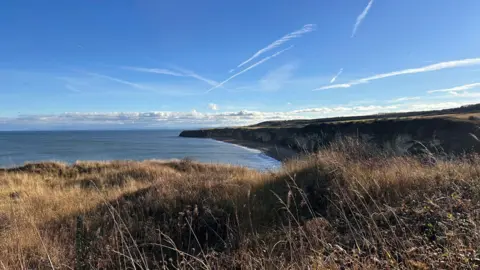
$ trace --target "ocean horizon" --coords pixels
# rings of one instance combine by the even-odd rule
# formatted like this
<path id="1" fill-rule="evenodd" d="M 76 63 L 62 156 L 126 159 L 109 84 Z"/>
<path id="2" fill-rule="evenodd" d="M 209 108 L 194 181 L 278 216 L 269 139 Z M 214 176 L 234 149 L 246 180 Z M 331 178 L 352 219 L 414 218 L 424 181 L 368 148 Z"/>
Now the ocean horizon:
<path id="1" fill-rule="evenodd" d="M 20 166 L 26 163 L 49 161 L 57 161 L 69 163 L 86 160 L 91 161 L 126 160 L 174 160 L 187 158 L 206 163 L 219 163 L 237 165 L 259 170 L 273 170 L 280 167 L 281 163 L 258 150 L 210 139 L 188 138 L 179 137 L 180 130 L 176 129 L 154 130 L 147 129 L 143 130 L 72 130 L 28 131 L 0 131 L 0 167 L 5 168 Z"/>

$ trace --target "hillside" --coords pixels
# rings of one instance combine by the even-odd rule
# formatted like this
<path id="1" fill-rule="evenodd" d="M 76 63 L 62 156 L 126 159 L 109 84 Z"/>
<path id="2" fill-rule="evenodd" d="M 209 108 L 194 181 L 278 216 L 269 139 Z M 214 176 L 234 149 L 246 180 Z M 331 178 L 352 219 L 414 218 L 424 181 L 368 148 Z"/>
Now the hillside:
<path id="1" fill-rule="evenodd" d="M 233 166 L 201 164 L 187 160 L 176 162 L 149 161 L 81 162 L 71 165 L 59 163 L 37 163 L 0 171 L 0 264 L 3 269 L 159 269 L 164 267 L 183 269 L 459 269 L 478 269 L 480 261 L 480 156 L 472 155 L 455 158 L 439 158 L 433 163 L 426 163 L 421 159 L 382 150 L 354 139 L 344 139 L 302 159 L 286 162 L 280 171 L 263 173 Z"/>
<path id="2" fill-rule="evenodd" d="M 307 125 L 315 124 L 350 121 L 367 121 L 391 119 L 400 119 L 429 118 L 440 117 L 445 119 L 460 120 L 466 120 L 471 116 L 476 116 L 480 115 L 480 104 L 473 104 L 455 108 L 439 110 L 392 113 L 387 113 L 359 116 L 336 117 L 307 120 L 297 120 L 275 121 L 267 121 L 252 125 L 249 127 L 303 127 Z"/>
<path id="3" fill-rule="evenodd" d="M 340 136 L 355 136 L 365 141 L 372 142 L 383 148 L 394 148 L 398 151 L 405 152 L 418 152 L 420 148 L 433 152 L 459 154 L 472 151 L 479 152 L 480 148 L 478 141 L 480 136 L 479 121 L 480 104 L 451 109 L 438 111 L 399 113 L 370 116 L 342 117 L 324 119 L 302 120 L 279 121 L 263 122 L 255 125 L 243 127 L 190 130 L 183 131 L 179 136 L 186 137 L 211 138 L 221 140 L 230 140 L 234 143 L 244 144 L 253 142 L 276 147 L 292 149 L 298 152 L 311 152 L 329 144 Z"/>

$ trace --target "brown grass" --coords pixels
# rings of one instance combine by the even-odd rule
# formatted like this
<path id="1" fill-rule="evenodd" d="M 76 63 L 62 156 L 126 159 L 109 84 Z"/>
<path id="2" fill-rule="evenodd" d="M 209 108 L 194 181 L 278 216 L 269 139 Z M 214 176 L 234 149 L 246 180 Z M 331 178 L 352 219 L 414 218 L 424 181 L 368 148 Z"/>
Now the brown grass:
<path id="1" fill-rule="evenodd" d="M 233 166 L 201 164 L 186 160 L 178 162 L 145 161 L 141 162 L 83 162 L 70 165 L 55 163 L 30 164 L 19 168 L 0 171 L 0 269 L 156 269 L 165 267 L 187 269 L 349 269 L 425 269 L 440 268 L 477 269 L 480 264 L 480 157 L 473 155 L 425 162 L 425 158 L 394 155 L 354 140 L 344 140 L 314 154 L 286 163 L 280 171 L 263 173 Z"/>

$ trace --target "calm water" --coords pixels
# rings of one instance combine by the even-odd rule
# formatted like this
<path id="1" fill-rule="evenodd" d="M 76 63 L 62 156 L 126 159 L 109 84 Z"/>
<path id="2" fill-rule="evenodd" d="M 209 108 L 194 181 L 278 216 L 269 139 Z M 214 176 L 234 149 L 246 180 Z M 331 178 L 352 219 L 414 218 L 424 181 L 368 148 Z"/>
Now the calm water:
<path id="1" fill-rule="evenodd" d="M 182 138 L 178 137 L 179 131 L 68 131 L 0 132 L 0 167 L 8 167 L 21 165 L 26 162 L 52 160 L 70 162 L 78 160 L 114 160 L 125 159 L 134 160 L 157 159 L 178 159 L 189 157 L 202 162 L 227 163 L 244 166 L 261 170 L 276 168 L 280 166 L 279 162 L 263 154 L 259 151 L 208 139 Z"/>

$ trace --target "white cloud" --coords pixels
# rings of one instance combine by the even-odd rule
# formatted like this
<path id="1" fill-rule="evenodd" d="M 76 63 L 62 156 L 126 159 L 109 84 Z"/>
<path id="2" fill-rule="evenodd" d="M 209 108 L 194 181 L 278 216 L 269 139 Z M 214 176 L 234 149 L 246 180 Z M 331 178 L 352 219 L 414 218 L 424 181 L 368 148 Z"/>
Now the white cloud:
<path id="1" fill-rule="evenodd" d="M 204 113 L 193 110 L 190 112 L 178 112 L 164 111 L 142 112 L 72 113 L 68 113 L 44 115 L 27 115 L 15 117 L 6 117 L 0 118 L 2 124 L 1 129 L 10 126 L 23 127 L 38 127 L 42 128 L 53 127 L 85 127 L 92 128 L 105 126 L 122 127 L 154 128 L 174 126 L 178 127 L 195 126 L 225 126 L 244 125 L 256 123 L 263 121 L 276 120 L 305 119 L 344 116 L 367 115 L 380 113 L 433 110 L 451 108 L 474 103 L 480 99 L 463 102 L 419 103 L 407 103 L 391 105 L 376 105 L 350 106 L 346 105 L 317 107 L 281 112 L 267 112 L 242 110 L 237 112 L 213 113 Z"/>
<path id="2" fill-rule="evenodd" d="M 358 28 L 367 15 L 373 3 L 373 0 L 370 0 L 368 4 L 360 15 L 357 17 L 356 22 L 353 29 L 351 37 L 353 38 L 355 35 Z"/>
<path id="3" fill-rule="evenodd" d="M 266 120 L 272 120 L 293 119 L 294 116 L 286 113 L 247 111 L 220 113 L 203 113 L 193 110 L 190 112 L 121 112 L 99 113 L 67 113 L 51 115 L 28 115 L 2 119 L 3 124 L 27 127 L 30 126 L 43 127 L 61 126 L 65 125 L 72 126 L 87 126 L 93 128 L 96 126 L 117 126 L 148 127 L 183 126 L 200 125 L 206 126 L 239 125 L 250 124 Z"/>
<path id="4" fill-rule="evenodd" d="M 446 94 L 440 95 L 431 96 L 430 98 L 431 100 L 442 99 L 454 100 L 459 99 L 472 99 L 480 97 L 480 92 L 459 91 L 458 91 L 451 91 Z"/>
<path id="5" fill-rule="evenodd" d="M 330 83 L 332 83 L 336 81 L 336 80 L 341 74 L 343 72 L 343 68 L 341 68 L 338 72 L 330 81 Z"/>
<path id="6" fill-rule="evenodd" d="M 239 68 L 245 65 L 261 55 L 271 50 L 276 48 L 292 39 L 300 37 L 304 34 L 314 31 L 316 26 L 315 24 L 306 24 L 300 29 L 296 31 L 290 33 L 277 40 L 265 47 L 258 51 L 252 56 L 237 66 L 237 68 Z M 234 69 L 233 69 L 228 72 L 233 73 Z"/>
<path id="7" fill-rule="evenodd" d="M 121 68 L 125 69 L 140 72 L 159 74 L 168 75 L 179 77 L 190 77 L 205 82 L 210 85 L 215 86 L 219 83 L 214 80 L 209 79 L 199 75 L 192 71 L 180 68 L 174 68 L 178 71 L 174 71 L 167 69 L 150 68 L 136 67 L 130 67 L 126 66 Z"/>
<path id="8" fill-rule="evenodd" d="M 394 99 L 387 101 L 390 103 L 397 103 L 407 101 L 414 100 L 418 100 L 422 98 L 417 96 L 416 96 L 414 97 L 403 97 Z"/>
<path id="9" fill-rule="evenodd" d="M 237 87 L 232 90 L 251 90 L 255 87 L 251 86 L 239 86 L 241 87 Z"/>
<path id="10" fill-rule="evenodd" d="M 69 84 L 67 84 L 66 83 L 65 88 L 73 92 L 78 92 L 76 93 L 82 92 L 75 87 Z"/>
<path id="11" fill-rule="evenodd" d="M 197 96 L 204 95 L 204 93 L 198 90 L 198 84 L 194 83 L 180 84 L 172 82 L 166 82 L 162 81 L 145 83 L 145 82 L 140 83 L 128 81 L 101 74 L 95 73 L 81 72 L 88 76 L 64 77 L 57 77 L 56 79 L 63 81 L 66 89 L 73 91 L 76 89 L 80 92 L 90 96 L 94 95 L 96 96 L 110 94 L 114 95 L 118 94 L 125 95 L 134 95 L 139 93 L 136 89 L 146 90 L 144 91 L 150 93 L 157 95 L 151 97 L 168 96 L 180 97 L 191 96 Z"/>
<path id="12" fill-rule="evenodd" d="M 465 105 L 473 104 L 476 102 L 444 102 L 440 103 L 420 104 L 412 104 L 408 106 L 408 110 L 415 111 L 419 111 L 438 110 L 459 107 Z"/>
<path id="13" fill-rule="evenodd" d="M 451 92 L 454 97 L 457 98 L 476 98 L 480 97 L 480 92 L 459 92 L 461 93 L 455 92 Z"/>
<path id="14" fill-rule="evenodd" d="M 479 87 L 480 87 L 480 83 L 472 83 L 474 84 L 470 84 L 458 86 L 450 88 L 443 89 L 431 90 L 427 91 L 428 94 L 439 92 L 451 92 L 464 91 Z"/>
<path id="15" fill-rule="evenodd" d="M 314 89 L 313 91 L 324 90 L 338 88 L 348 88 L 354 85 L 360 84 L 367 83 L 371 81 L 391 77 L 409 74 L 413 74 L 434 71 L 452 68 L 469 66 L 476 65 L 480 65 L 480 58 L 472 58 L 470 59 L 456 60 L 452 61 L 442 62 L 418 68 L 407 69 L 388 73 L 378 74 L 373 76 L 352 81 L 347 83 L 324 86 L 319 88 Z"/>
<path id="16" fill-rule="evenodd" d="M 136 83 L 131 82 L 121 79 L 105 75 L 96 73 L 86 73 L 89 75 L 95 77 L 101 78 L 115 82 L 121 84 L 127 85 L 132 87 L 135 88 L 143 90 L 153 90 L 152 88 Z"/>
<path id="17" fill-rule="evenodd" d="M 311 91 L 325 90 L 329 89 L 344 88 L 350 88 L 352 84 L 350 83 L 347 83 L 343 84 L 338 84 L 321 87 L 313 90 Z"/>
<path id="18" fill-rule="evenodd" d="M 353 109 L 349 107 L 345 107 L 339 106 L 337 107 L 327 107 L 311 108 L 301 109 L 292 111 L 292 113 L 296 114 L 309 113 L 319 113 L 326 114 L 336 112 L 345 112 L 350 111 Z"/>
<path id="19" fill-rule="evenodd" d="M 131 70 L 133 71 L 150 73 L 161 74 L 175 76 L 180 76 L 180 77 L 184 76 L 183 74 L 173 71 L 167 69 L 149 68 L 137 67 L 123 66 L 125 67 L 120 67 L 127 70 Z"/>
<path id="20" fill-rule="evenodd" d="M 211 110 L 215 110 L 213 111 L 219 110 L 219 109 L 218 105 L 213 103 L 209 103 L 208 106 Z"/>
<path id="21" fill-rule="evenodd" d="M 209 79 L 199 75 L 192 71 L 186 69 L 180 68 L 177 67 L 176 69 L 184 74 L 184 76 L 190 77 L 205 82 L 210 85 L 213 86 L 215 86 L 219 84 L 217 81 Z"/>
<path id="22" fill-rule="evenodd" d="M 293 73 L 296 68 L 296 66 L 292 64 L 286 64 L 275 69 L 268 72 L 260 81 L 260 88 L 265 91 L 276 91 L 282 88 L 283 85 L 288 82 L 293 75 Z"/>
<path id="23" fill-rule="evenodd" d="M 101 95 L 112 94 L 131 95 L 138 94 L 137 89 L 148 91 L 148 93 L 157 94 L 153 97 L 159 98 L 159 95 L 166 96 L 180 97 L 191 96 L 197 96 L 204 95 L 203 91 L 198 92 L 198 83 L 194 82 L 182 83 L 160 81 L 144 82 L 140 83 L 128 81 L 121 79 L 96 73 L 80 72 L 88 76 L 62 77 L 56 77 L 55 79 L 62 81 L 65 88 L 71 91 L 75 91 L 73 89 L 81 90 L 81 92 L 90 95 Z"/>
<path id="24" fill-rule="evenodd" d="M 330 114 L 334 114 L 341 115 L 347 113 L 354 113 L 354 114 L 370 112 L 371 113 L 384 112 L 396 109 L 399 107 L 397 106 L 391 106 L 393 105 L 386 106 L 372 105 L 367 106 L 344 106 L 328 107 L 310 108 L 292 111 L 292 113 L 298 114 L 303 113 L 315 113 Z"/>
<path id="25" fill-rule="evenodd" d="M 69 85 L 74 87 L 81 86 L 81 88 L 92 88 L 92 86 L 88 80 L 85 80 L 85 78 L 70 77 L 60 76 L 62 77 L 57 77 L 55 78 L 66 83 L 66 85 Z M 70 88 L 69 90 L 71 90 Z"/>
<path id="26" fill-rule="evenodd" d="M 233 75 L 227 79 L 215 86 L 206 91 L 206 93 L 207 93 L 217 88 L 222 86 L 229 81 L 234 78 L 240 75 L 257 66 L 271 59 L 272 58 L 276 57 L 286 51 L 294 47 L 293 46 L 293 45 L 276 53 L 267 57 L 266 57 L 252 65 L 237 73 Z"/>
<path id="27" fill-rule="evenodd" d="M 354 106 L 349 106 L 345 105 L 339 106 L 329 106 L 313 108 L 309 108 L 292 111 L 289 113 L 297 114 L 301 114 L 306 118 L 332 117 L 341 116 L 371 115 L 381 113 L 390 113 L 401 112 L 418 111 L 439 110 L 443 109 L 454 108 L 466 105 L 474 104 L 480 102 L 480 95 L 478 95 L 475 100 L 471 100 L 463 102 L 452 102 L 454 101 L 435 103 L 403 103 L 392 105 L 376 105 Z"/>

